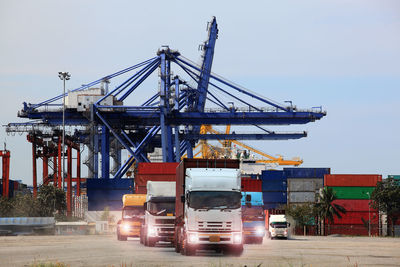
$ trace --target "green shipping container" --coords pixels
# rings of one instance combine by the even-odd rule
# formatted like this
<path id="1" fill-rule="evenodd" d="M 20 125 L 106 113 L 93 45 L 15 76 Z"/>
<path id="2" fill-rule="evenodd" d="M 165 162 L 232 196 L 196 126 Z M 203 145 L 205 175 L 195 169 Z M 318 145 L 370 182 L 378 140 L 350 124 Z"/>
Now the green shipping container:
<path id="1" fill-rule="evenodd" d="M 330 187 L 328 188 L 332 188 L 338 199 L 369 199 L 369 194 L 370 196 L 375 188 L 376 187 Z"/>
<path id="2" fill-rule="evenodd" d="M 388 175 L 388 178 L 391 178 L 396 180 L 400 180 L 400 175 Z"/>

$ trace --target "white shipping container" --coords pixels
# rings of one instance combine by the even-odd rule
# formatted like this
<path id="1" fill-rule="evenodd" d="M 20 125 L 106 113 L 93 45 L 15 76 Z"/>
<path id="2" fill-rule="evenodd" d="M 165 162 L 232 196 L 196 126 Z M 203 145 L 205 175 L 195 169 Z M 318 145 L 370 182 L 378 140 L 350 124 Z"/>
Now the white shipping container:
<path id="1" fill-rule="evenodd" d="M 291 192 L 313 192 L 317 191 L 321 188 L 323 187 L 323 179 L 302 179 L 296 178 L 294 179 L 287 179 L 288 185 L 288 191 Z"/>
<path id="2" fill-rule="evenodd" d="M 314 192 L 289 192 L 289 203 L 307 203 L 311 202 L 311 203 L 315 202 L 315 197 L 316 193 Z"/>

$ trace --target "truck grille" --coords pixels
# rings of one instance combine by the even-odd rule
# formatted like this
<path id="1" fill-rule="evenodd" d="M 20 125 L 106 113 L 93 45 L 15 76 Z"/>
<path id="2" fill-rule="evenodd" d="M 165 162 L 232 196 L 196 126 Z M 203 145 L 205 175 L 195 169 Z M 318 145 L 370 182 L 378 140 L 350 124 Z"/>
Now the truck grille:
<path id="1" fill-rule="evenodd" d="M 232 222 L 224 222 L 206 221 L 199 221 L 198 223 L 198 227 L 200 232 L 231 232 L 232 228 Z"/>

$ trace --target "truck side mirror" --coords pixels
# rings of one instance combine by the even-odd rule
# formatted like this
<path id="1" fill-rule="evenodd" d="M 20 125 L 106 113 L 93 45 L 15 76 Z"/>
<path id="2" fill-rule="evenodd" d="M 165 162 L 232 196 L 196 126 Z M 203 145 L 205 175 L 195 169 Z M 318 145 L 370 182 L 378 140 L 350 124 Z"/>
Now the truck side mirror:
<path id="1" fill-rule="evenodd" d="M 185 195 L 181 195 L 181 199 L 180 197 L 182 203 L 186 202 L 185 201 Z"/>
<path id="2" fill-rule="evenodd" d="M 145 211 L 146 209 L 147 211 L 147 203 L 146 201 L 143 205 Z"/>
<path id="3" fill-rule="evenodd" d="M 252 199 L 250 194 L 246 194 L 246 202 L 251 202 L 251 198 Z"/>

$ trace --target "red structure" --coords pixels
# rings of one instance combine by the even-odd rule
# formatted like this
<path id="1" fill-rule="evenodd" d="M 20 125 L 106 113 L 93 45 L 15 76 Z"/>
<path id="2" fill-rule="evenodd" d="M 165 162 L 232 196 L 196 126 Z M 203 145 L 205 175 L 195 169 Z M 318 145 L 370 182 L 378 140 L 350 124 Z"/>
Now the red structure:
<path id="1" fill-rule="evenodd" d="M 10 151 L 6 150 L 2 150 L 4 151 L 0 151 L 0 157 L 2 157 L 2 183 L 3 189 L 2 187 L 3 197 L 8 198 L 9 196 L 9 176 L 10 156 Z"/>
<path id="2" fill-rule="evenodd" d="M 56 145 L 55 145 L 53 141 L 46 142 L 39 136 L 32 134 L 27 135 L 27 140 L 32 143 L 33 185 L 33 194 L 35 198 L 37 195 L 37 159 L 41 157 L 43 165 L 43 184 L 47 184 L 51 183 L 59 188 L 62 188 L 62 142 L 61 136 L 54 136 L 58 139 Z M 65 177 L 64 186 L 66 183 L 67 213 L 68 216 L 72 215 L 72 204 L 73 182 L 76 183 L 76 195 L 80 197 L 80 184 L 85 179 L 81 179 L 80 145 L 74 142 L 67 135 L 65 139 L 65 144 L 67 148 L 67 164 L 66 162 L 67 172 Z M 73 179 L 73 172 L 72 168 L 73 164 L 73 149 L 76 150 L 76 177 Z M 50 158 L 53 163 L 50 167 L 52 170 L 52 174 L 49 174 L 49 166 Z"/>

